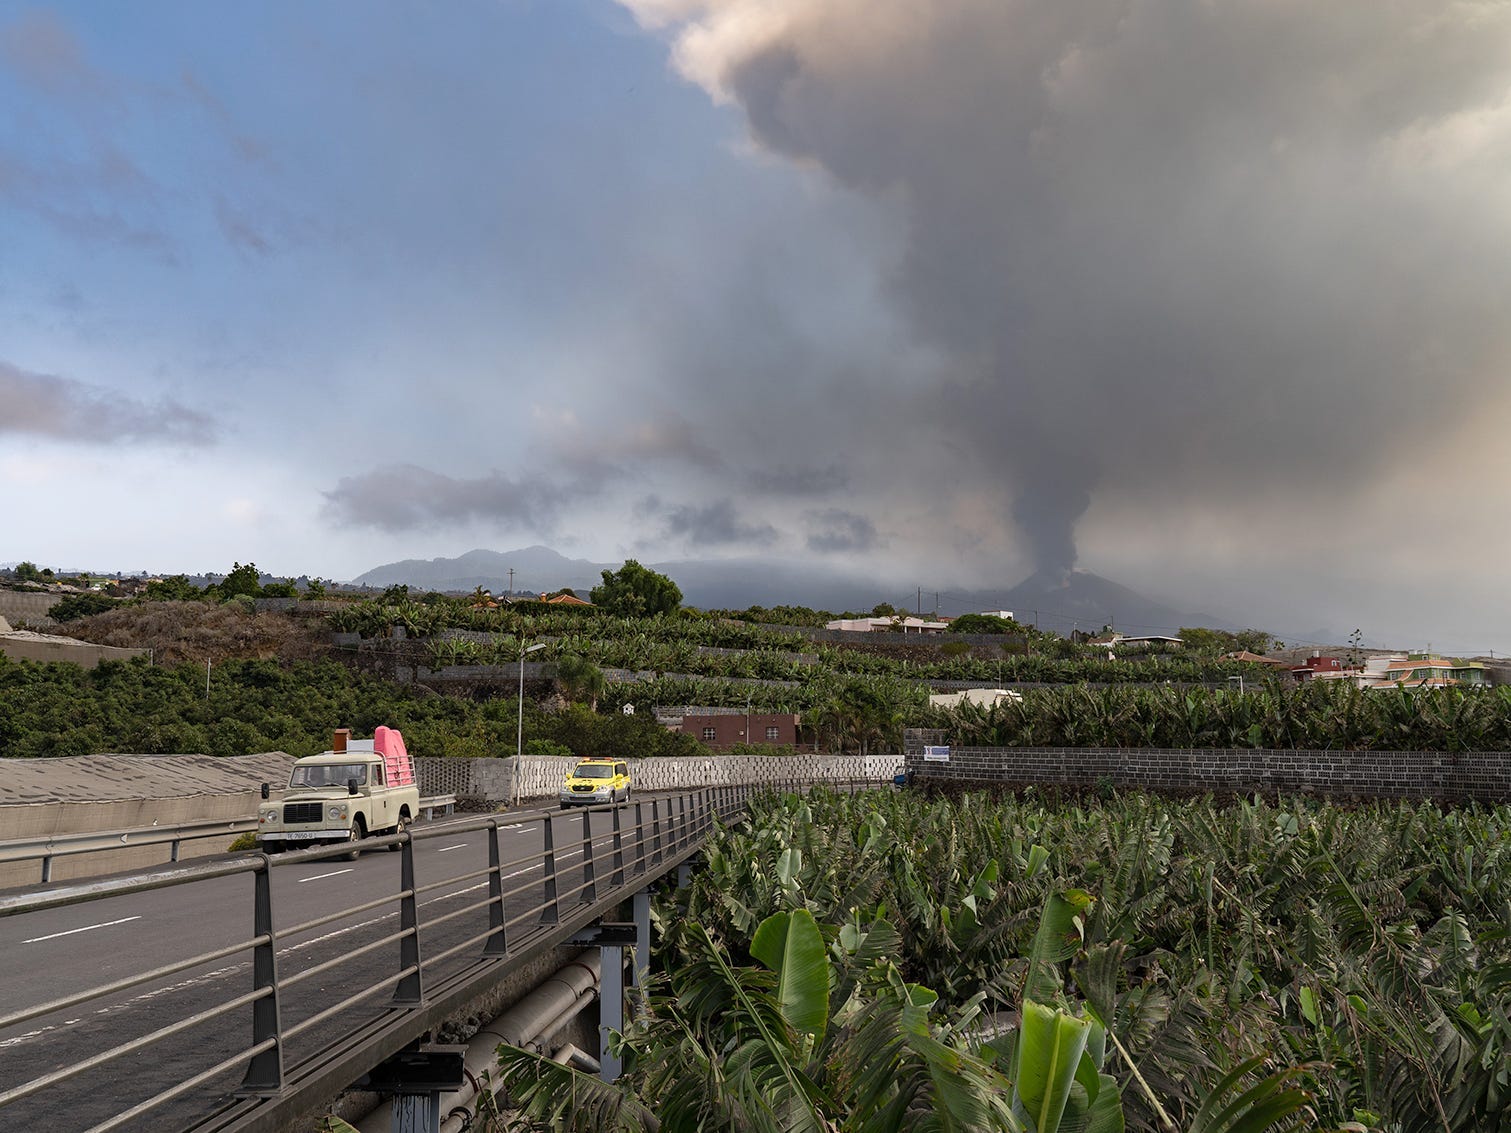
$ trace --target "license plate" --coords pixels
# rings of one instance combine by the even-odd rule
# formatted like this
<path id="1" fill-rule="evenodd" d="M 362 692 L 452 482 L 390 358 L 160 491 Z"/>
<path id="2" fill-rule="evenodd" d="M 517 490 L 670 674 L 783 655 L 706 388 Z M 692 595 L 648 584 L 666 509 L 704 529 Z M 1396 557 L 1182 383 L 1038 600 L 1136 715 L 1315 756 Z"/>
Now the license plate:
<path id="1" fill-rule="evenodd" d="M 287 840 L 314 840 L 333 836 L 334 832 L 316 831 L 301 831 L 297 832 L 286 832 L 280 836 Z"/>

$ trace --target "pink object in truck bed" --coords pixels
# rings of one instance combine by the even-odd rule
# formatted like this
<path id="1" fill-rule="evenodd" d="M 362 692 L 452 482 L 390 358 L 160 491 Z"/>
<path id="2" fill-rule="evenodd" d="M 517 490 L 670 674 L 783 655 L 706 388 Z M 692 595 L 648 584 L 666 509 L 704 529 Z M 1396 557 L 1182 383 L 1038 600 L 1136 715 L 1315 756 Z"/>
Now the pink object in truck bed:
<path id="1" fill-rule="evenodd" d="M 386 783 L 390 786 L 406 786 L 415 784 L 413 762 L 407 752 L 401 732 L 386 726 L 378 726 L 374 732 L 373 750 L 384 758 Z"/>

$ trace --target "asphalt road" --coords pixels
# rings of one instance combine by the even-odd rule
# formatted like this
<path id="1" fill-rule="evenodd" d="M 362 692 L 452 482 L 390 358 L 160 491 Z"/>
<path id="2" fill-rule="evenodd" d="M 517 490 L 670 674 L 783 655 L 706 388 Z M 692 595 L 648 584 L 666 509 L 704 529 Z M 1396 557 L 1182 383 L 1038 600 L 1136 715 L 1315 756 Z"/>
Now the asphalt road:
<path id="1" fill-rule="evenodd" d="M 253 935 L 253 875 L 248 873 L 0 918 L 0 952 L 7 960 L 0 987 L 0 1015 L 245 942 Z M 279 980 L 314 973 L 284 991 L 278 1008 L 286 1030 L 376 984 L 373 996 L 287 1040 L 285 1066 L 313 1052 L 380 1011 L 391 995 L 399 966 L 397 941 L 360 951 L 400 927 L 398 900 L 305 929 L 310 921 L 399 891 L 401 854 L 376 849 L 353 861 L 281 855 L 270 872 Z M 252 990 L 252 953 L 244 947 L 232 955 L 0 1031 L 0 1093 L 218 1005 Z M 245 1006 L 0 1108 L 0 1125 L 20 1129 L 89 1128 L 234 1054 L 251 1043 L 251 1006 Z M 486 907 L 447 917 L 487 897 L 487 865 L 487 829 L 446 833 L 475 815 L 418 826 L 414 852 L 421 948 L 428 978 L 438 978 L 474 962 L 484 944 L 469 945 L 448 961 L 434 962 L 442 951 L 488 929 Z M 522 919 L 509 930 L 517 936 L 534 925 L 544 889 L 543 824 L 537 807 L 511 817 L 498 831 L 507 916 Z M 241 1081 L 246 1062 L 240 1059 L 232 1069 L 120 1128 L 150 1130 L 182 1128 L 227 1102 Z M 583 876 L 583 814 L 553 811 L 558 893 L 567 905 Z M 611 826 L 608 811 L 594 811 L 590 829 L 600 884 L 606 882 Z M 619 808 L 626 828 L 635 820 L 633 804 Z M 633 837 L 622 838 L 627 857 L 634 855 Z"/>

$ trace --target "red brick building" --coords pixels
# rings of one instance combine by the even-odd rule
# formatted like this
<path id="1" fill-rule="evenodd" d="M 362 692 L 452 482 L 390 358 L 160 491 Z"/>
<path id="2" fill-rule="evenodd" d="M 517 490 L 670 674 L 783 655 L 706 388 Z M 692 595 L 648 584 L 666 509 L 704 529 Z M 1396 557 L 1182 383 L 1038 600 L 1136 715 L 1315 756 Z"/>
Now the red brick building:
<path id="1" fill-rule="evenodd" d="M 740 743 L 783 745 L 796 745 L 799 717 L 794 714 L 751 713 L 748 717 L 742 713 L 737 715 L 686 715 L 682 722 L 681 731 L 716 749 L 727 748 Z M 746 736 L 747 722 L 750 735 Z"/>

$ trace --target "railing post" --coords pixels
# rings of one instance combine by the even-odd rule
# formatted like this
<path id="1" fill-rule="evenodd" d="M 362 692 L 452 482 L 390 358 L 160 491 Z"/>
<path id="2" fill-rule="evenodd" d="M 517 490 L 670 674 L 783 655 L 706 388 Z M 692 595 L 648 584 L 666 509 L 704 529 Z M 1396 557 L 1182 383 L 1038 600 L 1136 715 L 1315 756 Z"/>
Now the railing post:
<path id="1" fill-rule="evenodd" d="M 646 868 L 645 837 L 643 803 L 636 800 L 635 805 L 636 848 L 635 853 L 635 872 L 643 874 Z"/>
<path id="2" fill-rule="evenodd" d="M 621 807 L 614 807 L 612 811 L 612 861 L 613 867 L 612 886 L 623 886 L 625 879 L 625 866 L 623 849 Z"/>
<path id="3" fill-rule="evenodd" d="M 593 846 L 591 834 L 591 809 L 586 807 L 582 810 L 583 878 L 582 900 L 590 904 L 596 901 L 596 881 L 593 856 Z"/>
<path id="4" fill-rule="evenodd" d="M 417 1005 L 422 1002 L 423 992 L 415 883 L 413 848 L 412 841 L 406 838 L 401 844 L 401 889 L 400 898 L 401 932 L 399 966 L 401 977 L 392 1001 L 395 1005 Z"/>
<path id="5" fill-rule="evenodd" d="M 653 864 L 660 864 L 663 860 L 662 828 L 659 799 L 652 799 L 653 827 Z"/>
<path id="6" fill-rule="evenodd" d="M 485 945 L 484 956 L 501 956 L 507 953 L 506 921 L 503 897 L 501 865 L 498 841 L 498 819 L 492 819 L 488 829 L 488 849 L 489 921 L 492 932 Z"/>
<path id="7" fill-rule="evenodd" d="M 170 854 L 170 862 L 177 863 L 180 859 L 180 850 L 181 838 L 175 837 L 171 843 Z"/>
<path id="8" fill-rule="evenodd" d="M 42 871 L 41 882 L 48 885 L 52 880 L 52 873 L 53 855 L 49 854 L 45 854 L 41 859 L 42 865 Z"/>
<path id="9" fill-rule="evenodd" d="M 254 873 L 254 929 L 253 972 L 254 990 L 267 993 L 253 1002 L 253 1046 L 272 1040 L 273 1046 L 254 1054 L 241 1086 L 241 1091 L 262 1094 L 277 1093 L 283 1085 L 282 1045 L 276 964 L 276 944 L 273 920 L 270 873 L 271 864 L 266 855 L 262 855 L 262 864 Z"/>
<path id="10" fill-rule="evenodd" d="M 546 924 L 559 924 L 559 907 L 556 874 L 556 857 L 554 849 L 554 821 L 548 814 L 543 820 L 544 830 L 544 876 L 543 905 L 539 922 Z"/>

